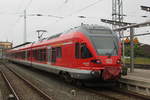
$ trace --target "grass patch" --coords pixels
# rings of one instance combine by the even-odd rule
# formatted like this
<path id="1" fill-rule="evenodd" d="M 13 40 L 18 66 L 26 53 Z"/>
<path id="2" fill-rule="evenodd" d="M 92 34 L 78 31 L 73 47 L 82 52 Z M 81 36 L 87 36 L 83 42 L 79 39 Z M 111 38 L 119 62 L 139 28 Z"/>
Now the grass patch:
<path id="1" fill-rule="evenodd" d="M 134 58 L 134 63 L 137 64 L 150 64 L 150 58 L 146 58 L 138 57 L 136 58 Z M 125 63 L 130 63 L 130 58 L 125 58 Z"/>

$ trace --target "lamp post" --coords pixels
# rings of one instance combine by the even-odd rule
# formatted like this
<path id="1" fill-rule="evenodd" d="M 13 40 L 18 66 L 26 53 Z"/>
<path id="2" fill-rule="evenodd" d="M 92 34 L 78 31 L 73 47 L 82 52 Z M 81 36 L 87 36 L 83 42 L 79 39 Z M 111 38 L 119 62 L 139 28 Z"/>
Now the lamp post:
<path id="1" fill-rule="evenodd" d="M 26 31 L 27 33 L 27 29 L 26 26 L 27 28 L 26 21 L 26 10 L 24 10 L 24 43 L 27 42 L 27 34 Z"/>

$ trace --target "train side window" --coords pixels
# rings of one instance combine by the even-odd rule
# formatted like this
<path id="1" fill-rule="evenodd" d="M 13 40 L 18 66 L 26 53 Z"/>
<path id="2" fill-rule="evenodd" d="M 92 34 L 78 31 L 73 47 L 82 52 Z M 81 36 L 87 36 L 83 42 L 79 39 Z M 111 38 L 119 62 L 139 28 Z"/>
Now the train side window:
<path id="1" fill-rule="evenodd" d="M 51 58 L 51 62 L 54 63 L 56 62 L 56 48 L 52 48 L 52 51 L 51 56 L 52 54 Z"/>
<path id="2" fill-rule="evenodd" d="M 47 49 L 47 52 L 46 57 L 48 62 L 51 62 L 51 48 L 50 45 Z"/>
<path id="3" fill-rule="evenodd" d="M 56 50 L 56 56 L 57 58 L 61 58 L 62 56 L 62 51 L 61 47 L 57 47 Z"/>
<path id="4" fill-rule="evenodd" d="M 36 58 L 35 59 L 39 61 L 40 59 L 40 51 L 38 49 L 36 52 Z"/>
<path id="5" fill-rule="evenodd" d="M 37 54 L 37 50 L 33 50 L 33 58 L 37 60 L 37 56 L 38 58 Z"/>
<path id="6" fill-rule="evenodd" d="M 41 49 L 37 50 L 37 60 L 42 61 L 46 61 L 46 49 Z"/>
<path id="7" fill-rule="evenodd" d="M 25 59 L 26 58 L 26 54 L 25 51 L 21 51 L 23 52 L 20 52 L 16 54 L 17 58 Z"/>
<path id="8" fill-rule="evenodd" d="M 23 51 L 23 59 L 27 58 L 26 57 L 26 53 L 27 52 Z"/>
<path id="9" fill-rule="evenodd" d="M 42 56 L 43 54 L 42 60 L 45 61 L 46 61 L 46 56 L 47 52 L 46 47 L 44 50 L 43 48 Z"/>
<path id="10" fill-rule="evenodd" d="M 27 56 L 28 58 L 31 57 L 31 51 L 29 49 L 27 52 Z"/>
<path id="11" fill-rule="evenodd" d="M 43 50 L 41 49 L 37 51 L 40 51 L 38 53 L 39 55 L 38 60 L 41 61 L 43 60 L 43 56 L 42 53 L 43 55 Z"/>
<path id="12" fill-rule="evenodd" d="M 84 58 L 82 59 L 87 58 L 93 57 L 92 56 L 92 55 L 88 48 L 87 47 L 85 43 L 81 44 L 81 58 Z"/>
<path id="13" fill-rule="evenodd" d="M 80 58 L 80 52 L 79 54 L 80 48 L 80 44 L 79 43 L 75 43 L 75 56 L 76 58 Z"/>

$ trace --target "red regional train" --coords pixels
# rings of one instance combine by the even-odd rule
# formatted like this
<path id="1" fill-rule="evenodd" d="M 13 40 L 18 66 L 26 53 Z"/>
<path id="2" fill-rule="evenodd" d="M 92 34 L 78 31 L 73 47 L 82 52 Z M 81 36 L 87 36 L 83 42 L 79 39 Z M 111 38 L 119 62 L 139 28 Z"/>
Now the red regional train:
<path id="1" fill-rule="evenodd" d="M 117 34 L 107 27 L 96 25 L 90 25 L 82 24 L 82 25 L 71 29 L 66 32 L 58 34 L 41 41 L 39 41 L 36 43 L 32 43 L 20 46 L 13 48 L 7 52 L 9 60 L 19 63 L 34 67 L 38 69 L 43 70 L 60 75 L 61 76 L 66 80 L 74 79 L 87 80 L 97 79 L 104 80 L 116 80 L 120 77 L 121 73 L 121 44 L 120 40 L 117 35 Z"/>

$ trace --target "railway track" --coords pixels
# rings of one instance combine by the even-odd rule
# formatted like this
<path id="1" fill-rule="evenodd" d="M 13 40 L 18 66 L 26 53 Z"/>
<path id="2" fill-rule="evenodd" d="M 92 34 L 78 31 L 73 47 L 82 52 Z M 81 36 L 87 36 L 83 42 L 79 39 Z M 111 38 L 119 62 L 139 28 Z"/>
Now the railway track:
<path id="1" fill-rule="evenodd" d="M 15 99 L 16 100 L 54 100 L 50 97 L 40 89 L 33 84 L 17 73 L 8 67 L 7 65 L 3 64 L 1 66 L 1 71 L 2 75 L 9 86 L 12 92 Z"/>
<path id="2" fill-rule="evenodd" d="M 10 89 L 10 88 L 6 82 L 5 77 L 4 79 L 3 74 L 1 70 L 0 71 L 0 100 L 7 100 L 14 95 L 11 94 L 13 94 L 11 90 Z M 1 65 L 0 64 L 0 66 L 1 66 Z"/>
<path id="3" fill-rule="evenodd" d="M 112 91 L 116 91 L 116 92 L 125 94 L 129 96 L 132 96 L 139 99 L 146 100 L 150 100 L 150 96 L 144 95 L 130 91 L 126 90 L 118 89 L 116 88 L 112 88 Z"/>
<path id="4" fill-rule="evenodd" d="M 150 100 L 150 97 L 145 96 L 138 94 L 132 93 L 134 92 L 126 91 L 122 91 L 118 89 L 109 88 L 99 89 L 92 89 L 86 88 L 86 90 L 91 92 L 97 95 L 102 96 L 103 96 L 110 99 L 111 100 Z"/>
<path id="5" fill-rule="evenodd" d="M 141 95 L 132 93 L 128 91 L 127 93 L 127 91 L 123 91 L 110 88 L 106 88 L 102 89 L 101 88 L 97 89 L 85 88 L 82 89 L 89 92 L 91 92 L 93 94 L 97 95 L 97 96 L 105 98 L 105 100 L 150 100 L 150 98 L 146 97 L 144 97 Z M 98 99 L 89 99 L 92 100 L 100 100 Z M 78 100 L 80 99 L 76 99 L 74 100 Z M 77 96 L 73 97 L 76 98 L 76 97 Z M 76 90 L 79 91 L 81 90 Z M 115 88 L 117 88 L 116 86 Z"/>
<path id="6" fill-rule="evenodd" d="M 10 99 L 14 99 L 19 100 L 19 98 L 14 89 L 7 78 L 5 74 L 1 71 L 0 72 L 1 74 L 4 79 L 4 80 L 8 86 L 10 91 L 11 91 L 11 95 Z M 8 98 L 9 98 L 9 97 L 8 96 Z"/>

